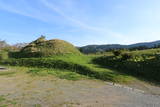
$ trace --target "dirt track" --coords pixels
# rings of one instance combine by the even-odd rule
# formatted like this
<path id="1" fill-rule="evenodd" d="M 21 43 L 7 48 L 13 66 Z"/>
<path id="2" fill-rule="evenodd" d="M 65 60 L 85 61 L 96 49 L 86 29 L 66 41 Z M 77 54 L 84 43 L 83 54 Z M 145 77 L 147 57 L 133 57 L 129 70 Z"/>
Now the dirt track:
<path id="1" fill-rule="evenodd" d="M 20 74 L 4 76 L 0 76 L 0 96 L 4 98 L 4 100 L 0 100 L 0 105 L 5 107 L 4 105 L 8 104 L 8 107 L 159 107 L 160 105 L 160 96 L 156 95 L 153 95 L 125 88 L 112 85 L 109 85 L 104 82 L 95 80 L 86 80 L 72 81 L 60 79 L 57 78 L 52 76 L 39 77 L 37 76 L 33 77 L 27 74 L 20 73 Z"/>

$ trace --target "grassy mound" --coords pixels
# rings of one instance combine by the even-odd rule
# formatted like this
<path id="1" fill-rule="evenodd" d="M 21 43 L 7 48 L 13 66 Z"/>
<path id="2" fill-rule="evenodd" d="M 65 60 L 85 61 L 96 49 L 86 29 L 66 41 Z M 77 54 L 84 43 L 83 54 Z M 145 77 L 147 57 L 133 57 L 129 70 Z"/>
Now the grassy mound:
<path id="1" fill-rule="evenodd" d="M 62 54 L 81 54 L 78 49 L 77 49 L 71 44 L 65 41 L 57 39 L 50 40 L 46 40 L 45 37 L 41 37 L 36 40 L 32 42 L 21 50 L 21 51 L 14 54 L 14 53 L 9 54 L 12 55 L 10 56 L 15 58 L 19 57 L 21 58 L 30 57 L 45 57 Z"/>

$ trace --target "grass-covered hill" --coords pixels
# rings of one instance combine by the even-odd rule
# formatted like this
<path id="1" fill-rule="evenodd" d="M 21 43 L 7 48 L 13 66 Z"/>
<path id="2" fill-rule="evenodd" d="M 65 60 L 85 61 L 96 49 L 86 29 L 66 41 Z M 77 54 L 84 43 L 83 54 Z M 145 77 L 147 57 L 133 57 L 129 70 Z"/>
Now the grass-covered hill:
<path id="1" fill-rule="evenodd" d="M 61 40 L 57 39 L 50 40 L 46 40 L 45 37 L 41 36 L 43 37 L 41 37 L 34 41 L 30 43 L 26 46 L 19 51 L 21 52 L 11 53 L 10 56 L 15 57 L 25 57 L 23 58 L 28 57 L 45 57 L 54 55 L 63 54 L 81 54 L 78 49 L 74 47 L 71 43 Z"/>

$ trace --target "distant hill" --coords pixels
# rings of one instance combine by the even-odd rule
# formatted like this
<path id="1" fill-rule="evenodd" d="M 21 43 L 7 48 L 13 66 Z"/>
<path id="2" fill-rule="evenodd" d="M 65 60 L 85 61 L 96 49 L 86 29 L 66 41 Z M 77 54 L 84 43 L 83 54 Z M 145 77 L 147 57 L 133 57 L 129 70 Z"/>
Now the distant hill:
<path id="1" fill-rule="evenodd" d="M 129 45 L 114 44 L 99 45 L 89 45 L 81 47 L 80 48 L 81 52 L 86 53 L 91 53 L 100 52 L 112 49 L 127 49 L 139 47 L 143 46 L 144 47 L 151 48 L 155 46 L 160 45 L 160 39 L 159 41 L 149 42 L 138 43 Z"/>

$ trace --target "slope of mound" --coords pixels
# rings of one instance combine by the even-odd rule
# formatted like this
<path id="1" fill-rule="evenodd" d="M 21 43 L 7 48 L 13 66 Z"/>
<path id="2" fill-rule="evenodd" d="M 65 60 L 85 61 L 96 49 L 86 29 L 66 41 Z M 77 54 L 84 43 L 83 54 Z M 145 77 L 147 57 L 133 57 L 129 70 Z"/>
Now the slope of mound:
<path id="1" fill-rule="evenodd" d="M 49 40 L 47 40 L 43 37 L 41 37 L 36 40 L 32 42 L 21 50 L 20 53 L 22 57 L 45 57 L 54 55 L 65 54 L 81 54 L 78 49 L 77 49 L 71 44 L 65 41 L 57 39 Z"/>

